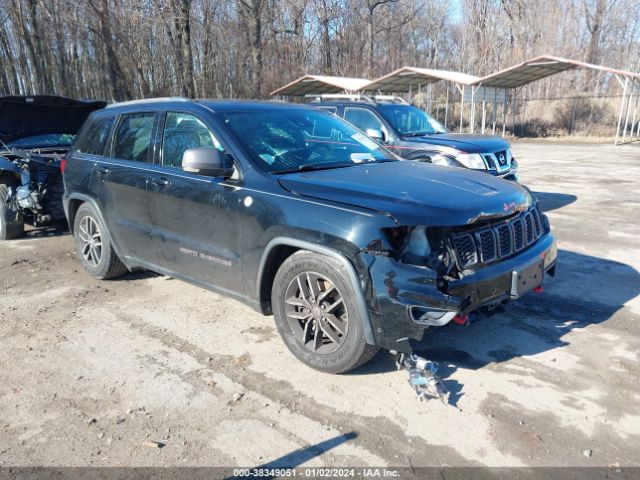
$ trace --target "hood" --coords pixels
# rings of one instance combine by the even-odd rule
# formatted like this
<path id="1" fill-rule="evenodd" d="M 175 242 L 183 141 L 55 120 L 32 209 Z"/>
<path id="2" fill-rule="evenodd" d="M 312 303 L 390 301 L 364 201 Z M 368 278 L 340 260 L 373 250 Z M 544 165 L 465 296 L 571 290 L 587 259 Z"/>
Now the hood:
<path id="1" fill-rule="evenodd" d="M 6 143 L 19 139 L 35 135 L 56 133 L 65 134 L 76 134 L 87 117 L 94 111 L 105 107 L 107 103 L 96 101 L 80 101 L 68 98 L 55 96 L 6 96 L 0 98 L 0 140 Z"/>
<path id="2" fill-rule="evenodd" d="M 526 189 L 514 182 L 505 181 L 483 173 L 461 168 L 447 167 L 416 161 L 397 161 L 362 165 L 351 167 L 283 175 L 279 180 L 281 186 L 291 192 L 309 197 L 337 202 L 389 214 L 401 225 L 451 226 L 468 224 L 478 220 L 504 217 L 529 207 L 532 201 L 530 195 Z"/>
<path id="3" fill-rule="evenodd" d="M 434 145 L 438 145 L 452 147 L 468 153 L 491 153 L 509 148 L 509 144 L 507 140 L 498 136 L 449 133 L 435 134 L 418 137 L 405 137 L 404 141 Z"/>

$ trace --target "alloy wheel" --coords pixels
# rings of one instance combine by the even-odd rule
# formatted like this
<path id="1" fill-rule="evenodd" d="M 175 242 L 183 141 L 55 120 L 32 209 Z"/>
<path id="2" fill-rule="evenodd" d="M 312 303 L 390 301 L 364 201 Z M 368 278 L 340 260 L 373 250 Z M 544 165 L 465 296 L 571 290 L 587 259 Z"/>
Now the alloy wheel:
<path id="1" fill-rule="evenodd" d="M 93 268 L 95 268 L 99 265 L 102 255 L 102 242 L 100 229 L 96 221 L 91 216 L 85 216 L 80 221 L 78 234 L 81 245 L 81 253 L 86 262 Z"/>
<path id="2" fill-rule="evenodd" d="M 346 337 L 348 329 L 348 312 L 342 295 L 334 284 L 323 275 L 313 272 L 304 272 L 297 275 L 288 285 L 285 296 L 285 312 L 289 326 L 299 342 L 307 349 L 315 353 L 328 354 L 335 352 L 343 343 Z"/>

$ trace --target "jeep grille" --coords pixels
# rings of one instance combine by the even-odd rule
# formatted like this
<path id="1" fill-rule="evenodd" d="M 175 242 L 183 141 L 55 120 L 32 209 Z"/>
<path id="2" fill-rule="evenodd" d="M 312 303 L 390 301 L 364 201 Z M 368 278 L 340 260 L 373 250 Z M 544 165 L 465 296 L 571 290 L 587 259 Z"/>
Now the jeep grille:
<path id="1" fill-rule="evenodd" d="M 464 269 L 475 265 L 486 264 L 508 257 L 526 249 L 537 241 L 541 236 L 547 232 L 548 228 L 543 216 L 539 203 L 513 218 L 493 224 L 487 225 L 468 231 L 451 235 L 451 244 L 454 250 L 459 265 Z"/>

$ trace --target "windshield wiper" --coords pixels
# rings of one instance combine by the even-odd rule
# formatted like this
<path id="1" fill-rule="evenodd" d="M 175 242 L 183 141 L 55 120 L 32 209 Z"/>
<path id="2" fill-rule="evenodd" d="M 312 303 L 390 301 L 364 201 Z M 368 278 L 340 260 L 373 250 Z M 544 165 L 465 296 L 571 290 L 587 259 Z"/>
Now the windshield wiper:
<path id="1" fill-rule="evenodd" d="M 405 133 L 404 136 L 409 137 L 414 137 L 430 135 L 436 132 L 407 132 L 409 133 Z"/>
<path id="2" fill-rule="evenodd" d="M 283 170 L 279 170 L 272 172 L 277 174 L 284 173 L 301 172 L 322 170 L 351 167 L 356 164 L 348 163 L 336 163 L 334 164 L 302 164 L 295 168 Z"/>

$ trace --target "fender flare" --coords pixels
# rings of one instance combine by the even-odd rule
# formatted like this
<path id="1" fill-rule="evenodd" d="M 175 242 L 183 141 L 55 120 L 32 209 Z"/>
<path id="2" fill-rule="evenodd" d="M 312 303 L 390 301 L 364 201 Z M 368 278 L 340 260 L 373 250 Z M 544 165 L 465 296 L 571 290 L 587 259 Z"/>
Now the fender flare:
<path id="1" fill-rule="evenodd" d="M 349 279 L 352 283 L 356 292 L 355 302 L 361 316 L 366 338 L 368 344 L 372 345 L 376 345 L 374 333 L 361 286 L 354 266 L 342 253 L 333 249 L 307 241 L 286 237 L 274 237 L 266 246 L 264 250 L 260 261 L 257 278 L 257 287 L 259 291 L 266 262 L 272 249 L 281 245 L 294 247 L 310 251 L 331 257 L 340 262 L 347 272 Z"/>
<path id="2" fill-rule="evenodd" d="M 107 238 L 112 247 L 122 262 L 126 264 L 126 262 L 124 258 L 120 256 L 118 250 L 108 229 L 103 215 L 102 214 L 101 210 L 96 201 L 93 197 L 84 194 L 76 193 L 71 194 L 63 200 L 63 205 L 70 231 L 73 233 L 73 224 L 75 221 L 75 217 L 73 223 L 70 218 L 69 205 L 70 201 L 74 200 L 78 200 L 84 203 L 89 203 L 94 209 L 101 223 L 104 227 L 104 232 L 102 232 Z"/>

